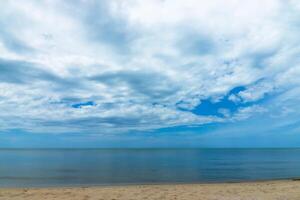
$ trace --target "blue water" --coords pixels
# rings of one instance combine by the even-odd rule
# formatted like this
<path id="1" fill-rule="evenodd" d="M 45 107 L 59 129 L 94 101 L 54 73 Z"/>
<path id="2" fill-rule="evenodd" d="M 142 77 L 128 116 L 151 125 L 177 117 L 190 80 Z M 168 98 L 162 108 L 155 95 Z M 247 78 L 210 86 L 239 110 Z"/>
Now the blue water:
<path id="1" fill-rule="evenodd" d="M 300 149 L 92 149 L 82 149 L 32 150 L 16 150 L 2 149 L 0 152 L 0 187 L 15 187 L 30 186 L 34 187 L 53 186 L 96 185 L 134 184 L 171 183 L 219 182 L 227 182 L 278 179 L 300 177 Z"/>

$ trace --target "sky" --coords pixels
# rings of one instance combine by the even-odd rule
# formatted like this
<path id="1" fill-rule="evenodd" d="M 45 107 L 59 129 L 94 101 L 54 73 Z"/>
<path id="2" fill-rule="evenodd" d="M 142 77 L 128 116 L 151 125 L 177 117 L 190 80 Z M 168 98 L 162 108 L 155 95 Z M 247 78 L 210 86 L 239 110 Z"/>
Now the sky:
<path id="1" fill-rule="evenodd" d="M 300 2 L 296 0 L 212 0 L 208 1 L 200 0 L 69 0 L 62 1 L 55 0 L 0 1 L 0 147 L 5 148 L 58 147 L 62 148 L 135 147 L 300 147 Z"/>

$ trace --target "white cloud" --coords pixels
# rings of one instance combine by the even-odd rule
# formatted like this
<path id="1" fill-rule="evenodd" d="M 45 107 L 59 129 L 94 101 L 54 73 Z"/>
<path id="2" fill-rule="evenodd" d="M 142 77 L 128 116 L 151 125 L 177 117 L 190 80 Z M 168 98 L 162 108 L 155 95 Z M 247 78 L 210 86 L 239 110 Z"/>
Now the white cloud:
<path id="1" fill-rule="evenodd" d="M 0 130 L 16 128 L 37 132 L 47 131 L 66 132 L 88 131 L 93 132 L 100 132 L 136 130 L 145 130 L 182 125 L 195 125 L 228 120 L 241 120 L 262 111 L 255 105 L 238 109 L 237 113 L 232 113 L 226 108 L 219 108 L 226 118 L 197 115 L 190 111 L 196 108 L 203 99 L 218 100 L 234 88 L 242 86 L 247 89 L 235 94 L 231 94 L 228 99 L 238 104 L 244 102 L 254 103 L 270 94 L 298 87 L 299 61 L 299 30 L 295 25 L 299 16 L 299 3 L 295 1 L 282 2 L 278 0 L 248 1 L 231 0 L 227 1 L 216 0 L 210 1 L 182 0 L 100 1 L 33 1 L 10 2 L 0 2 L 0 24 L 2 28 L 0 32 Z M 71 105 L 90 101 L 94 102 L 95 106 L 84 106 L 79 109 Z"/>

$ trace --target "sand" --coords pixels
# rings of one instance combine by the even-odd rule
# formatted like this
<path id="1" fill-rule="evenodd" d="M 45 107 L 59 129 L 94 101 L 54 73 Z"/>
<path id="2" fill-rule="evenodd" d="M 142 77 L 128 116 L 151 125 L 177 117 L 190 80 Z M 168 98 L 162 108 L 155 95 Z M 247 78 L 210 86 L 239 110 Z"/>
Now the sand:
<path id="1" fill-rule="evenodd" d="M 166 199 L 175 200 L 242 200 L 300 200 L 300 181 L 287 180 L 283 181 L 271 181 L 261 182 L 239 183 L 206 184 L 189 184 L 167 185 L 148 185 L 126 186 L 114 186 L 84 187 L 62 188 L 39 188 L 17 189 L 0 189 L 0 200 L 49 200 L 53 199 L 57 200 L 138 200 L 148 200 L 153 199 L 162 200 Z"/>

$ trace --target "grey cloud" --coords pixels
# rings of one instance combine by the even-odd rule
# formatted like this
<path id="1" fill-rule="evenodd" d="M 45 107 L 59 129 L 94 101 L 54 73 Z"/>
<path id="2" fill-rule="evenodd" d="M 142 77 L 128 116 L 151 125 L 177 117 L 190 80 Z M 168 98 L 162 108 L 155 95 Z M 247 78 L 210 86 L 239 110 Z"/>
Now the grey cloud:
<path id="1" fill-rule="evenodd" d="M 3 82 L 17 84 L 30 84 L 36 81 L 44 81 L 52 83 L 52 88 L 58 91 L 60 90 L 64 91 L 68 89 L 80 88 L 83 87 L 83 83 L 80 82 L 76 79 L 65 79 L 47 71 L 37 67 L 36 64 L 24 61 L 12 60 L 4 59 L 0 59 L 0 82 Z"/>
<path id="2" fill-rule="evenodd" d="M 126 85 L 135 92 L 149 97 L 155 99 L 160 99 L 172 95 L 176 94 L 179 88 L 179 86 L 168 78 L 167 76 L 160 74 L 152 72 L 136 71 L 118 71 L 120 72 L 108 73 L 90 77 L 90 81 L 91 80 L 103 83 L 112 86 L 116 86 L 124 84 Z"/>
<path id="3" fill-rule="evenodd" d="M 208 54 L 212 53 L 215 49 L 215 45 L 213 41 L 210 37 L 203 34 L 198 33 L 198 34 L 191 32 L 184 32 L 182 37 L 178 40 L 177 44 L 177 48 L 179 48 L 184 55 L 194 55 L 199 56 Z"/>
<path id="4" fill-rule="evenodd" d="M 148 124 L 141 123 L 141 118 L 135 117 L 119 117 L 115 116 L 117 117 L 83 117 L 74 119 L 58 120 L 53 120 L 41 121 L 39 122 L 40 126 L 51 130 L 51 129 L 55 130 L 60 127 L 61 127 L 69 133 L 71 129 L 74 132 L 80 132 L 85 131 L 99 133 L 103 133 L 108 131 L 111 133 L 112 130 L 120 130 L 125 131 L 131 129 L 135 129 L 139 127 L 143 128 L 146 125 L 150 125 Z"/>
<path id="5" fill-rule="evenodd" d="M 71 15 L 79 20 L 84 28 L 86 35 L 86 39 L 91 42 L 101 45 L 108 45 L 113 48 L 113 50 L 119 53 L 130 53 L 130 48 L 132 41 L 136 39 L 137 34 L 133 29 L 128 27 L 126 21 L 116 16 L 113 16 L 110 12 L 109 1 L 103 0 L 105 1 L 91 1 L 87 2 L 77 1 L 73 1 L 66 3 L 64 9 Z"/>
<path id="6" fill-rule="evenodd" d="M 9 83 L 22 84 L 24 83 L 33 81 L 35 79 L 41 79 L 44 77 L 51 78 L 51 75 L 39 69 L 35 68 L 33 64 L 28 62 L 22 61 L 12 60 L 0 59 L 0 82 L 5 82 Z"/>
<path id="7" fill-rule="evenodd" d="M 12 51 L 18 54 L 26 54 L 31 53 L 35 50 L 34 49 L 30 47 L 26 44 L 11 34 L 6 33 L 2 30 L 0 30 L 0 40 L 8 50 Z"/>
<path id="8" fill-rule="evenodd" d="M 268 65 L 268 60 L 274 58 L 279 51 L 279 48 L 274 48 L 276 49 L 270 49 L 262 51 L 252 52 L 253 53 L 248 53 L 245 57 L 250 60 L 252 65 L 254 68 L 263 69 L 267 67 Z"/>
<path id="9" fill-rule="evenodd" d="M 7 49 L 15 53 L 20 54 L 29 54 L 34 52 L 35 51 L 34 48 L 33 48 L 25 42 L 20 39 L 22 37 L 19 37 L 14 33 L 11 31 L 17 28 L 12 26 L 16 24 L 11 22 L 14 22 L 22 20 L 21 19 L 14 16 L 2 16 L 0 13 L 0 43 L 2 43 L 6 48 Z"/>

